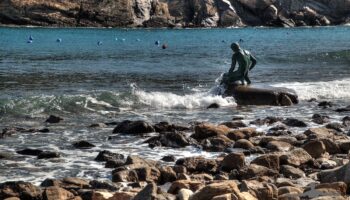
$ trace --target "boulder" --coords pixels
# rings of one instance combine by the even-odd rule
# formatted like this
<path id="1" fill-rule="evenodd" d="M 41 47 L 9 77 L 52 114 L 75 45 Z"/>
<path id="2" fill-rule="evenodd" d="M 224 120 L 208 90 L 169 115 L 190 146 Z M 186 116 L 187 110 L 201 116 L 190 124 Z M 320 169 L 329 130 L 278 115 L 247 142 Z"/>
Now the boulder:
<path id="1" fill-rule="evenodd" d="M 274 151 L 289 151 L 294 148 L 291 144 L 287 143 L 288 142 L 273 140 L 275 141 L 271 141 L 267 143 L 266 148 Z"/>
<path id="2" fill-rule="evenodd" d="M 52 186 L 45 188 L 45 189 L 43 193 L 43 198 L 46 200 L 61 200 L 74 199 L 75 195 L 70 192 L 64 189 L 59 187 Z"/>
<path id="3" fill-rule="evenodd" d="M 240 188 L 242 192 L 248 192 L 254 195 L 257 199 L 262 200 L 266 200 L 277 199 L 278 193 L 277 187 L 273 184 L 264 182 L 260 182 L 256 180 L 243 180 L 241 185 Z"/>
<path id="4" fill-rule="evenodd" d="M 251 149 L 253 149 L 255 147 L 249 140 L 245 139 L 240 139 L 236 141 L 234 145 L 234 148 Z"/>
<path id="5" fill-rule="evenodd" d="M 113 133 L 119 133 L 128 134 L 141 135 L 147 133 L 155 132 L 155 130 L 153 126 L 147 122 L 143 121 L 133 121 L 125 120 L 117 125 L 113 131 Z"/>
<path id="6" fill-rule="evenodd" d="M 312 157 L 303 149 L 301 148 L 297 148 L 280 156 L 280 164 L 285 164 L 295 166 L 297 167 L 310 161 L 312 161 Z"/>
<path id="7" fill-rule="evenodd" d="M 327 152 L 330 154 L 336 154 L 341 153 L 341 149 L 340 149 L 339 145 L 330 139 L 326 138 L 322 139 L 319 140 L 325 145 L 326 151 Z"/>
<path id="8" fill-rule="evenodd" d="M 345 129 L 344 125 L 340 124 L 341 123 L 333 122 L 335 123 L 330 123 L 326 125 L 326 128 L 334 130 L 340 132 L 344 132 L 344 127 Z"/>
<path id="9" fill-rule="evenodd" d="M 204 150 L 208 151 L 219 152 L 223 151 L 226 149 L 234 146 L 234 141 L 231 140 L 224 135 L 219 135 L 221 136 L 216 136 L 208 138 L 204 140 L 202 140 L 201 144 Z"/>
<path id="10" fill-rule="evenodd" d="M 313 158 L 318 158 L 322 156 L 326 151 L 326 148 L 322 141 L 311 141 L 303 145 L 303 149 L 309 153 Z"/>
<path id="11" fill-rule="evenodd" d="M 27 148 L 22 150 L 16 151 L 18 154 L 27 155 L 38 156 L 41 152 L 42 154 L 43 150 L 35 149 Z"/>
<path id="12" fill-rule="evenodd" d="M 57 152 L 55 152 L 45 151 L 41 153 L 36 157 L 39 159 L 46 159 L 55 158 L 59 158 L 60 156 L 61 155 Z"/>
<path id="13" fill-rule="evenodd" d="M 242 168 L 240 169 L 239 173 L 239 177 L 242 179 L 250 179 L 250 178 L 266 176 L 270 177 L 274 177 L 279 175 L 278 171 L 272 169 L 259 165 L 254 164 L 250 164 L 248 167 Z"/>
<path id="14" fill-rule="evenodd" d="M 255 164 L 263 166 L 268 168 L 271 169 L 278 171 L 280 170 L 280 166 L 279 164 L 280 160 L 279 159 L 279 155 L 272 154 L 268 154 L 266 155 L 262 155 L 254 159 L 251 163 L 251 164 Z"/>
<path id="15" fill-rule="evenodd" d="M 0 199 L 4 199 L 12 197 L 16 197 L 20 199 L 27 200 L 25 199 L 31 200 L 42 199 L 42 192 L 40 188 L 30 183 L 21 181 L 16 181 L 18 182 L 8 182 L 0 183 Z"/>
<path id="16" fill-rule="evenodd" d="M 190 129 L 189 127 L 180 125 L 170 124 L 167 122 L 160 122 L 153 125 L 153 126 L 156 132 L 160 133 L 164 133 L 180 131 L 189 131 Z"/>
<path id="17" fill-rule="evenodd" d="M 195 133 L 191 135 L 191 137 L 197 140 L 201 140 L 206 139 L 210 137 L 218 136 L 223 135 L 227 135 L 227 134 L 230 130 L 227 126 L 223 125 L 221 125 L 217 126 L 209 123 L 203 123 L 196 126 L 195 127 Z"/>
<path id="18" fill-rule="evenodd" d="M 283 101 L 282 103 L 283 96 L 287 96 L 292 102 L 293 104 L 297 104 L 298 102 L 298 98 L 295 92 L 291 90 L 284 88 L 280 88 L 264 86 L 265 87 L 259 86 L 228 86 L 225 92 L 224 96 L 233 96 L 236 100 L 238 105 L 267 105 L 280 106 L 284 106 Z"/>
<path id="19" fill-rule="evenodd" d="M 177 195 L 177 199 L 180 200 L 189 200 L 190 196 L 194 193 L 190 190 L 188 189 L 183 189 L 179 190 L 179 191 Z"/>
<path id="20" fill-rule="evenodd" d="M 177 178 L 176 172 L 174 171 L 172 167 L 168 166 L 163 166 L 159 168 L 160 174 L 161 172 L 160 180 L 160 184 L 163 184 L 168 182 L 172 182 L 176 180 Z"/>
<path id="21" fill-rule="evenodd" d="M 115 182 L 128 182 L 151 181 L 158 182 L 159 179 L 161 175 L 161 173 L 157 168 L 153 167 L 139 167 L 141 168 L 130 169 L 120 170 L 122 171 L 114 170 L 112 173 L 112 181 Z"/>
<path id="22" fill-rule="evenodd" d="M 184 180 L 177 180 L 172 183 L 167 193 L 176 194 L 182 189 L 188 189 L 192 191 L 196 191 L 201 188 L 204 187 L 204 183 L 202 181 Z"/>
<path id="23" fill-rule="evenodd" d="M 227 137 L 232 140 L 236 141 L 240 139 L 250 139 L 248 138 L 253 137 L 259 135 L 255 128 L 248 127 L 250 128 L 242 128 L 235 130 L 230 131 L 227 133 Z"/>
<path id="24" fill-rule="evenodd" d="M 151 138 L 145 141 L 145 143 L 148 143 L 150 147 L 161 146 L 175 148 L 180 148 L 188 146 L 195 143 L 194 141 L 189 138 L 186 137 L 185 134 L 184 134 L 180 132 L 167 132 L 169 133 L 165 133 L 161 134 L 158 136 L 151 137 Z"/>
<path id="25" fill-rule="evenodd" d="M 280 171 L 285 177 L 293 179 L 297 179 L 300 178 L 305 177 L 305 173 L 301 170 L 292 166 L 288 165 L 282 165 Z"/>
<path id="26" fill-rule="evenodd" d="M 220 124 L 220 125 L 224 125 L 232 129 L 243 128 L 243 127 L 247 127 L 247 125 L 243 122 L 239 120 L 234 120 L 236 121 L 225 122 Z"/>
<path id="27" fill-rule="evenodd" d="M 161 160 L 165 162 L 175 162 L 176 161 L 176 157 L 172 155 L 166 155 L 168 156 L 164 156 Z"/>
<path id="28" fill-rule="evenodd" d="M 147 186 L 136 195 L 133 199 L 134 200 L 155 200 L 153 199 L 165 200 L 167 199 L 165 195 L 160 193 L 158 193 L 158 188 L 156 184 L 152 182 L 150 182 Z"/>
<path id="29" fill-rule="evenodd" d="M 243 153 L 231 153 L 224 157 L 224 158 L 222 162 L 221 163 L 221 168 L 224 170 L 229 172 L 230 171 L 233 169 L 239 169 L 245 166 L 245 157 Z"/>
<path id="30" fill-rule="evenodd" d="M 90 143 L 91 142 L 83 141 L 76 141 L 78 142 L 74 142 L 73 145 L 75 148 L 83 149 L 87 149 L 95 147 L 96 146 Z"/>
<path id="31" fill-rule="evenodd" d="M 106 150 L 104 150 L 100 152 L 99 153 L 95 159 L 95 161 L 102 161 L 100 162 L 111 160 L 123 160 L 125 159 L 124 155 L 118 153 L 114 153 Z"/>
<path id="32" fill-rule="evenodd" d="M 288 118 L 284 120 L 283 119 L 283 123 L 287 125 L 287 126 L 294 127 L 307 127 L 307 124 L 304 122 L 300 120 L 292 118 Z"/>
<path id="33" fill-rule="evenodd" d="M 350 183 L 350 162 L 344 165 L 333 169 L 326 170 L 322 170 L 322 171 L 318 173 L 318 177 L 321 183 L 328 183 L 339 182 L 343 182 L 347 184 L 349 187 Z"/>
<path id="34" fill-rule="evenodd" d="M 217 169 L 217 163 L 215 160 L 211 159 L 206 159 L 202 157 L 198 156 L 200 157 L 193 157 L 183 158 L 176 161 L 176 165 L 181 165 L 186 167 L 188 171 L 192 173 L 195 172 L 199 173 L 201 172 L 210 173 L 214 173 Z"/>
<path id="35" fill-rule="evenodd" d="M 311 128 L 305 131 L 304 133 L 309 139 L 313 139 L 328 138 L 333 136 L 333 132 L 330 130 L 324 127 L 320 127 L 322 128 Z"/>
<path id="36" fill-rule="evenodd" d="M 263 119 L 261 119 L 259 118 L 255 120 L 250 122 L 250 124 L 253 124 L 261 126 L 266 124 L 269 125 L 270 125 L 283 120 L 282 118 L 269 116 Z"/>
<path id="37" fill-rule="evenodd" d="M 222 182 L 214 183 L 210 184 L 202 188 L 195 193 L 190 197 L 190 200 L 210 200 L 214 197 L 220 195 L 230 193 L 239 194 L 240 192 L 235 181 L 220 181 Z"/>
<path id="38" fill-rule="evenodd" d="M 303 193 L 303 189 L 298 187 L 288 186 L 282 186 L 284 187 L 279 187 L 278 190 L 278 196 L 285 195 L 283 194 L 294 195 L 298 195 Z"/>
<path id="39" fill-rule="evenodd" d="M 312 121 L 315 123 L 320 124 L 328 123 L 330 120 L 331 119 L 327 116 L 322 115 L 318 114 L 314 114 L 312 117 Z"/>

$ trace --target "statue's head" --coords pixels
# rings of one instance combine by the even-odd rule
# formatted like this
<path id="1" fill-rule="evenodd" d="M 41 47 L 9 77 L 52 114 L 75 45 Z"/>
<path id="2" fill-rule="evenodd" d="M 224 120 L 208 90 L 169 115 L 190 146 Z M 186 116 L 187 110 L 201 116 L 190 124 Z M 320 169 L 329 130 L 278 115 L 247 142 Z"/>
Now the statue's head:
<path id="1" fill-rule="evenodd" d="M 238 43 L 233 43 L 231 44 L 231 48 L 234 52 L 238 52 L 240 49 L 240 47 Z"/>

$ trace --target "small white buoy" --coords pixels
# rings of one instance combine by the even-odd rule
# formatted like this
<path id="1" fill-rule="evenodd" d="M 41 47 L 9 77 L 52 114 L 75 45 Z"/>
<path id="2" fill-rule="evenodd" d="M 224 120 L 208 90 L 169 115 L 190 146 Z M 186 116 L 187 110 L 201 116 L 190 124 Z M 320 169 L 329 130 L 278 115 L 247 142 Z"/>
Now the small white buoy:
<path id="1" fill-rule="evenodd" d="M 116 36 L 115 41 L 118 41 L 118 38 Z"/>
<path id="2" fill-rule="evenodd" d="M 126 39 L 124 38 L 122 40 L 124 43 Z"/>
<path id="3" fill-rule="evenodd" d="M 32 40 L 28 40 L 27 43 L 32 43 L 33 41 Z"/>

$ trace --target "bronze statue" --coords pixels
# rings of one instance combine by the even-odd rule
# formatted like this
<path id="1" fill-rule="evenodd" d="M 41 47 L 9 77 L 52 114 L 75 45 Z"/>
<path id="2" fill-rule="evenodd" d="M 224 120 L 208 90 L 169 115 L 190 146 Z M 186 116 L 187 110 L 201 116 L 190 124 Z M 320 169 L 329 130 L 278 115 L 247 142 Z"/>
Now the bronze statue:
<path id="1" fill-rule="evenodd" d="M 243 86 L 245 80 L 247 84 L 251 84 L 251 82 L 248 76 L 248 72 L 253 69 L 256 64 L 256 60 L 254 56 L 251 55 L 249 51 L 240 48 L 239 44 L 237 43 L 231 43 L 231 48 L 233 51 L 231 69 L 230 67 L 229 72 L 224 74 L 221 83 L 222 84 L 228 85 L 233 84 L 237 81 L 240 81 Z M 238 62 L 238 68 L 235 72 L 235 68 L 236 62 Z"/>

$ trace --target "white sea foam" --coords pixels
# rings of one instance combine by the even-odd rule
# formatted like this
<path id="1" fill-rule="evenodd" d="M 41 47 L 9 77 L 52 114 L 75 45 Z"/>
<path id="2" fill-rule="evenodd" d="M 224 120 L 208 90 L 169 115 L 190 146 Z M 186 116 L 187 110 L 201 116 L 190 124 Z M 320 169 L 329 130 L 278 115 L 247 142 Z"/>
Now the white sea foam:
<path id="1" fill-rule="evenodd" d="M 229 97 L 225 98 L 219 95 L 213 94 L 209 92 L 200 92 L 191 94 L 179 95 L 173 93 L 167 92 L 146 92 L 142 90 L 137 90 L 133 92 L 138 98 L 140 102 L 146 105 L 157 108 L 175 108 L 188 109 L 205 108 L 211 104 L 216 103 L 224 107 L 235 106 L 236 104 L 233 97 Z"/>
<path id="2" fill-rule="evenodd" d="M 311 98 L 324 99 L 350 99 L 350 79 L 341 79 L 343 80 L 338 80 L 326 82 L 318 81 L 320 82 L 300 82 L 284 83 L 274 84 L 273 86 L 290 88 L 295 90 L 301 100 L 306 100 Z"/>

